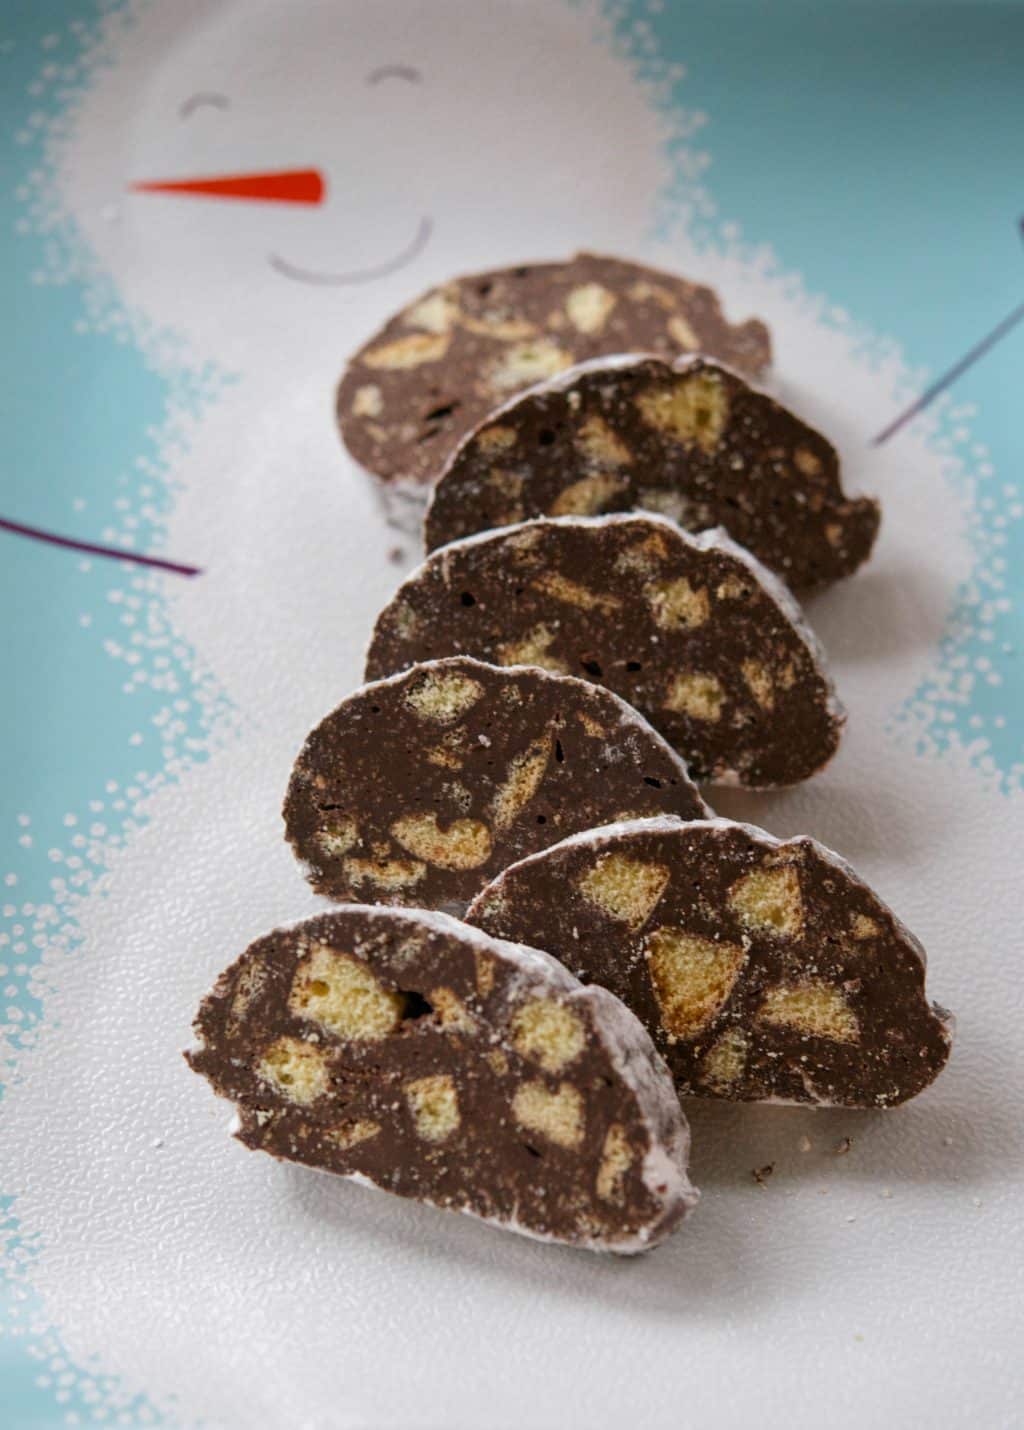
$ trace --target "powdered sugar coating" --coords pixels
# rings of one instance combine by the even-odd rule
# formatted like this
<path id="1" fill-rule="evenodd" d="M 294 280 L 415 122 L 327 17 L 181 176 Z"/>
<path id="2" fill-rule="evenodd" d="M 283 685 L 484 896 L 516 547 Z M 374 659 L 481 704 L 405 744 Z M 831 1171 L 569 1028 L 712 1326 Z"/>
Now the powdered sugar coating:
<path id="1" fill-rule="evenodd" d="M 731 556 L 745 564 L 755 579 L 784 613 L 799 638 L 805 646 L 826 683 L 829 713 L 839 722 L 845 722 L 847 713 L 837 693 L 828 668 L 826 652 L 823 645 L 806 619 L 802 608 L 796 598 L 782 579 L 766 567 L 750 552 L 734 540 L 724 528 L 716 527 L 695 535 L 680 530 L 667 518 L 653 514 L 644 514 L 671 527 L 681 535 L 686 543 L 701 551 L 717 551 Z M 723 777 L 722 784 L 731 782 Z"/>
<path id="2" fill-rule="evenodd" d="M 675 1116 L 675 1106 L 666 1106 L 662 1094 L 665 1080 L 672 1081 L 670 1072 L 640 1022 L 621 1001 L 603 987 L 592 985 L 585 988 L 580 999 L 592 1006 L 613 1066 L 632 1088 L 640 1106 L 646 1108 L 658 1135 L 652 1135 L 644 1163 L 644 1180 L 652 1194 L 666 1184 L 672 1191 L 658 1193 L 671 1201 L 681 1198 L 692 1209 L 699 1196 L 686 1179 L 685 1186 L 679 1180 L 679 1169 L 687 1167 L 690 1148 L 690 1131 L 686 1119 Z"/>

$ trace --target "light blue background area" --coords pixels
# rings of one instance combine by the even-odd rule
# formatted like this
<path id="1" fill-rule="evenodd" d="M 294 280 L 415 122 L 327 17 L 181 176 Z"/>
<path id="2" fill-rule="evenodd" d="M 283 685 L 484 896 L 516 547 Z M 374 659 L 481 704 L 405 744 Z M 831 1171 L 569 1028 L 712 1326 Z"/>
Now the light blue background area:
<path id="1" fill-rule="evenodd" d="M 53 102 L 29 93 L 43 65 L 57 65 L 66 86 L 77 83 L 78 36 L 68 32 L 70 20 L 95 21 L 95 5 L 58 0 L 3 0 L 0 23 L 0 515 L 80 539 L 114 544 L 102 532 L 128 536 L 115 502 L 140 486 L 139 458 L 155 459 L 146 432 L 164 418 L 167 389 L 133 350 L 100 333 L 75 331 L 84 310 L 79 286 L 39 284 L 40 238 L 23 232 L 26 181 L 41 164 L 41 126 L 24 142 L 29 115 L 54 112 Z M 89 802 L 104 802 L 100 818 L 113 833 L 124 818 L 112 804 L 135 779 L 159 768 L 161 743 L 151 721 L 167 697 L 144 686 L 125 692 L 130 667 L 105 652 L 104 641 L 128 642 L 123 609 L 106 599 L 111 585 L 129 586 L 131 570 L 0 532 L 0 621 L 3 677 L 0 693 L 0 1008 L 15 1008 L 29 1037 L 38 1005 L 26 989 L 38 947 L 26 943 L 33 911 L 52 898 L 51 879 L 70 872 L 50 859 L 49 851 L 69 844 L 65 815 L 78 815 L 80 828 L 89 828 Z M 60 1383 L 28 1334 L 14 1334 L 37 1310 L 0 1271 L 0 1430 L 65 1424 L 70 1412 L 91 1424 L 92 1407 Z M 130 537 L 139 551 L 155 550 L 161 536 L 155 524 L 143 521 Z M 4 1249 L 9 1199 L 0 1167 L 0 1252 Z M 168 492 L 150 477 L 154 512 L 167 508 Z M 99 1377 L 97 1405 L 112 1400 Z M 145 1408 L 134 1403 L 129 1410 L 134 1425 Z M 16 1239 L 6 1249 L 15 1256 L 26 1250 Z"/>
<path id="2" fill-rule="evenodd" d="M 149 453 L 145 429 L 163 417 L 165 384 L 145 368 L 137 353 L 103 334 L 75 332 L 83 307 L 78 285 L 43 286 L 32 280 L 40 267 L 39 237 L 15 230 L 25 205 L 16 198 L 29 172 L 40 164 L 39 134 L 31 145 L 16 142 L 28 116 L 44 106 L 27 92 L 43 64 L 71 65 L 78 46 L 65 30 L 69 17 L 93 14 L 93 7 L 60 0 L 27 0 L 0 10 L 0 156 L 4 186 L 0 203 L 0 312 L 4 313 L 0 358 L 0 515 L 84 540 L 103 541 L 102 530 L 119 525 L 114 502 L 139 481 L 134 461 Z M 127 741 L 138 730 L 148 740 L 150 718 L 161 701 L 142 692 L 125 697 L 126 667 L 104 656 L 102 641 L 126 635 L 105 595 L 118 566 L 93 560 L 84 572 L 80 556 L 0 532 L 0 607 L 3 613 L 4 697 L 0 704 L 0 747 L 3 763 L 0 827 L 3 871 L 27 872 L 38 861 L 23 853 L 13 836 L 16 814 L 30 811 L 35 852 L 59 842 L 64 812 L 82 810 L 108 779 L 144 768 L 156 742 L 133 749 Z M 138 550 L 152 549 L 153 533 L 144 527 L 135 534 Z M 59 33 L 60 44 L 43 49 L 42 39 Z M 167 500 L 159 487 L 153 491 L 158 506 Z"/>
<path id="3" fill-rule="evenodd" d="M 666 47 L 688 57 L 688 77 L 679 90 L 688 106 L 704 109 L 711 119 L 701 138 L 714 158 L 708 183 L 722 215 L 739 222 L 750 241 L 772 243 L 786 268 L 800 271 L 810 291 L 821 291 L 881 333 L 897 336 L 911 363 L 943 368 L 1024 298 L 1024 170 L 1022 72 L 1024 57 L 1024 9 L 1017 4 L 805 3 L 750 5 L 721 0 L 714 6 L 669 6 L 651 21 Z M 985 438 L 1011 418 L 1024 367 L 1024 329 L 959 388 L 956 396 L 985 403 Z"/>
<path id="4" fill-rule="evenodd" d="M 680 105 L 710 116 L 697 142 L 713 156 L 706 182 L 721 219 L 737 221 L 747 242 L 770 244 L 784 266 L 877 332 L 897 338 L 913 366 L 941 372 L 1024 298 L 1024 7 L 1016 4 L 741 3 L 737 0 L 666 1 L 661 11 L 628 4 L 622 28 L 641 14 L 656 38 L 660 59 L 680 60 L 688 69 L 672 93 Z M 134 351 L 103 334 L 75 332 L 82 305 L 79 287 L 35 284 L 40 239 L 16 231 L 18 188 L 39 160 L 38 145 L 14 142 L 30 113 L 46 104 L 27 93 L 42 63 L 73 64 L 76 46 L 67 22 L 96 14 L 85 0 L 6 0 L 0 15 L 0 514 L 93 541 L 119 523 L 114 502 L 140 482 L 136 459 L 153 455 L 145 429 L 162 420 L 168 391 Z M 66 843 L 65 813 L 82 813 L 112 779 L 123 785 L 160 762 L 160 744 L 149 722 L 164 698 L 145 689 L 125 694 L 126 667 L 103 651 L 104 639 L 125 639 L 119 613 L 106 599 L 112 570 L 98 561 L 82 572 L 79 557 L 0 532 L 3 674 L 0 708 L 0 873 L 17 878 L 0 892 L 16 909 L 3 926 L 13 928 L 24 904 L 50 898 L 50 847 Z M 994 475 L 985 482 L 998 511 L 1004 484 L 1019 481 L 1024 324 L 955 387 L 955 401 L 977 403 L 974 438 L 988 447 Z M 1011 521 L 1006 530 L 1007 587 L 1014 609 L 1000 617 L 990 652 L 1005 681 L 998 691 L 981 683 L 964 718 L 998 706 L 1016 717 L 987 735 L 1000 768 L 1022 759 L 1019 712 L 1024 708 L 1024 638 L 1020 614 L 1024 529 Z M 36 1385 L 41 1366 L 26 1351 L 31 1339 L 0 1336 L 0 1430 L 61 1424 L 72 1407 L 89 1423 L 89 1406 L 56 1400 L 57 1387 Z M 0 986 L 31 1026 L 33 1004 L 9 945 L 0 947 Z M 160 530 L 143 524 L 134 535 L 139 549 L 154 550 Z M 16 1289 L 0 1280 L 0 1328 L 13 1323 L 2 1299 Z M 32 847 L 23 847 L 19 814 L 30 814 Z M 42 40 L 59 33 L 59 46 L 43 50 Z M 155 507 L 168 499 L 156 479 Z"/>

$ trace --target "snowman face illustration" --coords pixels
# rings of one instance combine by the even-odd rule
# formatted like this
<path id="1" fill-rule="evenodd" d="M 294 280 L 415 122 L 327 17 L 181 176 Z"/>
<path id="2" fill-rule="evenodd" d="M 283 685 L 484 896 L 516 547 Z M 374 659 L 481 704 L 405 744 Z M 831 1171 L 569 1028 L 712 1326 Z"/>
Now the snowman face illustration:
<path id="1" fill-rule="evenodd" d="M 65 191 L 77 221 L 129 307 L 188 338 L 198 353 L 249 371 L 266 350 L 313 354 L 326 344 L 337 357 L 341 327 L 371 323 L 393 305 L 461 268 L 566 254 L 579 245 L 616 249 L 640 242 L 663 176 L 656 119 L 648 100 L 582 14 L 542 0 L 511 5 L 444 3 L 418 7 L 378 0 L 372 5 L 316 0 L 285 5 L 199 1 L 144 11 L 122 43 L 119 61 L 88 98 L 75 142 L 84 162 L 69 164 Z M 140 185 L 211 180 L 204 195 L 185 189 L 146 191 Z M 227 196 L 224 178 L 240 179 L 248 197 Z"/>

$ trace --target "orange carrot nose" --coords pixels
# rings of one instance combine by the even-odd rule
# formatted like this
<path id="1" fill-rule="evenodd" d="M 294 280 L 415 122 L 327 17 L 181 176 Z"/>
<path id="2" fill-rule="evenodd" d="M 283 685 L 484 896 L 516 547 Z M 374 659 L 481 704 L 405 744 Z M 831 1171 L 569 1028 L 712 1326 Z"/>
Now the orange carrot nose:
<path id="1" fill-rule="evenodd" d="M 128 188 L 138 192 L 173 193 L 195 196 L 314 205 L 321 203 L 325 193 L 325 181 L 317 169 L 304 169 L 252 174 L 221 176 L 180 180 L 135 181 Z"/>

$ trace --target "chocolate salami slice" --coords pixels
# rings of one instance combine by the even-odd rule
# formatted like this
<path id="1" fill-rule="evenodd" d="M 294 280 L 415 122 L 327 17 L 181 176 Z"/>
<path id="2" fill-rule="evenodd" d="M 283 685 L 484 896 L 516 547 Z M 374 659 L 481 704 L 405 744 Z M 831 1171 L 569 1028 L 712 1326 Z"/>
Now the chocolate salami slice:
<path id="1" fill-rule="evenodd" d="M 420 662 L 463 652 L 498 665 L 531 664 L 602 683 L 642 712 L 685 758 L 693 778 L 761 787 L 793 784 L 816 772 L 835 752 L 843 719 L 813 639 L 789 593 L 767 570 L 718 530 L 693 537 L 665 518 L 645 514 L 542 519 L 463 539 L 437 550 L 407 580 L 376 622 L 365 675 L 371 680 Z"/>
<path id="2" fill-rule="evenodd" d="M 667 1069 L 637 1019 L 605 989 L 587 989 L 545 954 L 493 939 L 440 914 L 353 906 L 260 938 L 225 972 L 199 1009 L 189 1064 L 238 1107 L 238 1138 L 250 1148 L 369 1183 L 406 1197 L 479 1217 L 541 1239 L 624 1253 L 643 1251 L 668 1235 L 697 1199 L 686 1175 L 689 1134 Z"/>
<path id="3" fill-rule="evenodd" d="M 284 807 L 287 836 L 316 890 L 336 900 L 406 904 L 458 913 L 503 867 L 570 834 L 618 819 L 672 813 L 691 819 L 709 813 L 678 756 L 638 713 L 606 689 L 536 668 L 501 668 L 461 657 L 428 663 L 356 691 L 312 732 L 296 762 Z"/>
<path id="4" fill-rule="evenodd" d="M 487 417 L 455 450 L 433 491 L 424 531 L 428 551 L 472 533 L 534 517 L 644 510 L 664 513 L 692 532 L 720 526 L 795 589 L 821 586 L 849 575 L 869 556 L 879 525 L 879 504 L 868 498 L 846 498 L 841 487 L 838 453 L 822 435 L 726 367 L 702 357 L 686 357 L 670 362 L 646 355 L 593 360 L 535 387 Z"/>
<path id="5" fill-rule="evenodd" d="M 928 1086 L 948 1061 L 952 1031 L 951 1015 L 925 999 L 925 950 L 893 914 L 839 857 L 807 837 L 782 842 L 756 828 L 721 819 L 689 823 L 665 816 L 586 832 L 507 869 L 473 904 L 466 918 L 496 936 L 542 942 L 582 980 L 607 986 L 639 1016 L 665 1057 L 682 1093 L 738 1100 L 767 1100 L 858 1107 L 888 1107 L 904 1102 Z"/>
<path id="6" fill-rule="evenodd" d="M 566 261 L 531 264 L 459 277 L 422 295 L 395 316 L 358 351 L 342 377 L 336 402 L 342 437 L 353 457 L 385 483 L 425 484 L 433 481 L 455 444 L 497 405 L 536 382 L 590 357 L 617 352 L 649 351 L 668 356 L 699 350 L 755 376 L 770 362 L 770 340 L 766 327 L 755 319 L 734 327 L 725 321 L 715 292 L 675 276 L 615 258 L 581 253 Z"/>

